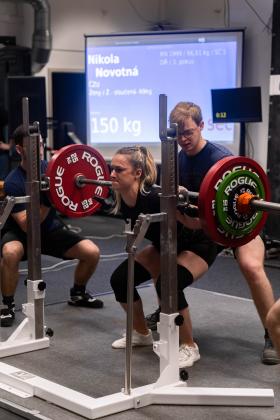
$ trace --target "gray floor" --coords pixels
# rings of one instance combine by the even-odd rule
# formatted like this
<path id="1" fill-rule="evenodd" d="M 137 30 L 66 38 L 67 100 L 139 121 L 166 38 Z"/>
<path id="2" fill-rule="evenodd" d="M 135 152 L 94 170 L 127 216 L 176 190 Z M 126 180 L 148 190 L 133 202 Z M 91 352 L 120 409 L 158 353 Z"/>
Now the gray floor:
<path id="1" fill-rule="evenodd" d="M 193 321 L 194 335 L 200 349 L 201 360 L 188 370 L 189 376 L 188 386 L 201 387 L 229 387 L 272 388 L 275 393 L 275 406 L 266 408 L 260 407 L 178 406 L 150 406 L 109 416 L 106 418 L 117 420 L 136 419 L 186 419 L 273 420 L 280 419 L 280 366 L 266 366 L 260 363 L 260 356 L 263 346 L 263 330 L 245 284 L 233 258 L 229 257 L 220 257 L 206 277 L 196 284 L 198 288 L 190 288 L 187 293 Z M 66 302 L 71 284 L 74 266 L 68 262 L 57 268 L 44 272 L 48 285 L 47 291 L 46 320 L 47 326 L 52 328 L 55 334 L 51 341 L 50 348 L 42 350 L 5 358 L 0 361 L 96 398 L 119 392 L 124 385 L 124 351 L 111 349 L 111 342 L 121 336 L 126 324 L 124 314 L 108 288 L 108 274 L 124 256 L 112 256 L 123 251 L 119 244 L 110 242 L 106 239 L 104 244 L 100 243 L 103 255 L 107 255 L 101 262 L 98 270 L 89 287 L 99 293 L 101 289 L 107 293 L 103 296 L 104 308 L 100 310 L 69 307 Z M 152 383 L 158 378 L 159 372 L 158 358 L 150 348 L 137 348 L 133 352 L 132 384 L 133 388 Z M 32 410 L 37 410 L 41 415 L 53 420 L 77 420 L 81 417 L 38 398 L 23 399 L 5 391 L 1 391 L 2 398 Z M 140 293 L 143 298 L 145 313 L 151 312 L 156 307 L 156 297 L 152 285 L 140 289 Z M 279 269 L 272 269 L 269 273 L 278 294 Z M 0 408 L 0 420 L 17 419 L 16 415 Z M 95 218 L 95 236 L 102 234 L 100 226 L 103 218 Z M 112 228 L 111 222 L 106 220 L 106 235 L 119 233 Z M 25 288 L 21 285 L 18 291 L 18 307 L 24 297 Z M 43 266 L 53 266 L 57 262 L 43 256 Z M 1 341 L 7 338 L 9 331 L 2 329 Z M 17 311 L 17 323 L 21 318 L 21 314 Z M 91 219 L 86 229 L 92 229 Z M 113 227 L 120 226 L 119 221 Z"/>
<path id="2" fill-rule="evenodd" d="M 183 419 L 188 417 L 202 420 L 211 418 L 222 419 L 276 419 L 280 412 L 279 387 L 280 366 L 265 366 L 260 363 L 259 356 L 263 346 L 262 330 L 251 301 L 244 299 L 230 297 L 195 289 L 190 289 L 188 296 L 192 311 L 195 336 L 201 352 L 201 360 L 189 369 L 189 386 L 218 387 L 273 388 L 275 393 L 275 407 L 271 408 L 175 406 L 150 406 L 134 411 L 129 411 L 106 417 L 118 420 L 125 419 Z M 63 304 L 53 305 L 46 308 L 46 314 L 48 325 L 54 328 L 55 333 L 49 349 L 3 358 L 3 362 L 71 388 L 94 397 L 99 397 L 119 392 L 124 385 L 124 352 L 120 350 L 113 350 L 110 342 L 119 337 L 124 327 L 124 316 L 111 295 L 104 296 L 105 307 L 101 310 L 77 309 Z M 136 387 L 151 383 L 157 379 L 159 371 L 157 356 L 153 353 L 151 348 L 136 348 L 133 354 L 132 387 Z M 41 400 L 32 398 L 22 399 L 3 391 L 3 397 L 26 407 L 39 410 L 41 414 L 55 420 L 78 419 L 80 417 Z M 140 292 L 145 303 L 145 309 L 148 313 L 154 307 L 155 299 L 153 287 L 145 287 Z"/>

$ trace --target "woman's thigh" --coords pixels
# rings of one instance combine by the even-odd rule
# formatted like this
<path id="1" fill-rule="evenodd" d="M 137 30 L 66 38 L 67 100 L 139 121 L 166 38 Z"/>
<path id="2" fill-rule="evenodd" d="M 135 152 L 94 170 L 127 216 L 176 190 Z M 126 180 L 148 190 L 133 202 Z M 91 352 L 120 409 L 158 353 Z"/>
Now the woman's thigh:
<path id="1" fill-rule="evenodd" d="M 147 246 L 137 253 L 135 257 L 135 260 L 148 270 L 151 275 L 152 278 L 155 279 L 159 276 L 160 272 L 160 255 L 157 249 L 152 245 L 147 245 Z"/>

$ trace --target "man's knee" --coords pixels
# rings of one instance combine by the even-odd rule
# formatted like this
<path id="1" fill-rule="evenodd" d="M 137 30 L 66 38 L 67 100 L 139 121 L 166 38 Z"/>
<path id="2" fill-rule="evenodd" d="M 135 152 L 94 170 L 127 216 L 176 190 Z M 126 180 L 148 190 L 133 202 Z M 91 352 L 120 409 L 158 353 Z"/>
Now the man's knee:
<path id="1" fill-rule="evenodd" d="M 81 241 L 82 247 L 83 245 L 84 252 L 90 256 L 95 258 L 98 259 L 100 258 L 100 250 L 98 246 L 94 243 L 91 241 L 87 239 Z"/>
<path id="2" fill-rule="evenodd" d="M 67 251 L 65 254 L 66 257 L 74 258 L 84 262 L 90 265 L 96 266 L 96 265 L 99 260 L 100 256 L 100 252 L 99 248 L 96 244 L 91 241 L 87 239 L 83 239 Z"/>
<path id="3" fill-rule="evenodd" d="M 22 244 L 19 242 L 15 243 L 9 242 L 5 244 L 4 243 L 2 250 L 2 261 L 4 265 L 12 266 L 16 266 L 16 268 L 24 255 L 24 250 Z"/>
<path id="4" fill-rule="evenodd" d="M 264 271 L 264 262 L 265 250 L 263 242 L 261 238 L 258 236 L 252 240 L 248 243 L 240 247 L 236 248 L 235 253 L 236 258 L 241 270 L 245 274 L 255 274 L 261 271 Z"/>
<path id="5" fill-rule="evenodd" d="M 99 261 L 100 257 L 100 251 L 97 245 L 90 241 L 88 241 L 89 243 L 84 245 L 85 247 L 84 252 L 84 256 L 82 257 L 80 261 L 84 262 L 91 271 L 94 272 Z"/>
<path id="6" fill-rule="evenodd" d="M 242 263 L 239 263 L 239 266 L 248 283 L 253 284 L 261 283 L 264 281 L 268 281 L 264 268 L 264 264 L 263 264 L 262 260 L 252 259 L 248 258 L 247 261 L 242 261 Z"/>
<path id="7" fill-rule="evenodd" d="M 255 251 L 249 249 L 244 252 L 238 251 L 240 252 L 236 253 L 236 258 L 241 271 L 245 275 L 248 280 L 252 280 L 260 278 L 260 279 L 263 277 L 264 273 L 264 253 L 262 252 L 253 252 Z"/>

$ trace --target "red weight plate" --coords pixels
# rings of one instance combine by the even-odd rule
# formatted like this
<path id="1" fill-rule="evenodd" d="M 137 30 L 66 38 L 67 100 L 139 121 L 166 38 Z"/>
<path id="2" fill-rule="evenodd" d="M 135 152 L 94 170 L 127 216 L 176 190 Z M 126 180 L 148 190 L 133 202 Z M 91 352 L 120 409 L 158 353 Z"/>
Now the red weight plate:
<path id="1" fill-rule="evenodd" d="M 49 196 L 51 201 L 59 212 L 70 217 L 81 217 L 93 214 L 100 208 L 101 204 L 93 199 L 94 196 L 99 196 L 103 198 L 107 198 L 109 190 L 108 187 L 90 184 L 85 184 L 80 187 L 75 183 L 76 176 L 79 175 L 89 179 L 100 180 L 109 180 L 110 176 L 107 164 L 99 152 L 90 146 L 84 145 L 70 145 L 62 148 L 56 152 L 48 164 L 46 175 L 50 180 Z"/>
<path id="2" fill-rule="evenodd" d="M 203 228 L 208 235 L 216 242 L 228 247 L 237 247 L 245 244 L 255 238 L 262 229 L 267 219 L 267 213 L 263 213 L 263 216 L 258 225 L 247 235 L 238 237 L 225 232 L 219 225 L 215 216 L 215 205 L 216 193 L 220 182 L 229 174 L 233 171 L 244 170 L 250 170 L 256 173 L 259 177 L 264 187 L 265 193 L 265 200 L 270 201 L 270 191 L 266 174 L 258 163 L 253 160 L 246 157 L 237 157 L 231 156 L 223 159 L 214 164 L 206 174 L 200 187 L 198 205 L 199 209 L 199 213 Z"/>

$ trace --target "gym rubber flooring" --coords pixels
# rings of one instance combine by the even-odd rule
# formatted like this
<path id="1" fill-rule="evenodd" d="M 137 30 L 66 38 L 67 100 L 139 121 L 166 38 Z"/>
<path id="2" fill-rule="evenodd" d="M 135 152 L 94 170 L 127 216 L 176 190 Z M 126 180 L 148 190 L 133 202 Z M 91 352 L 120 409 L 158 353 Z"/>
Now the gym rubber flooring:
<path id="1" fill-rule="evenodd" d="M 110 273 L 125 257 L 125 238 L 123 234 L 123 224 L 121 220 L 98 215 L 83 219 L 64 219 L 71 229 L 75 229 L 96 242 L 100 246 L 102 257 L 97 270 L 89 284 L 89 289 L 94 293 L 103 295 L 104 308 L 97 310 L 70 307 L 67 303 L 73 276 L 75 261 L 61 261 L 42 255 L 43 277 L 47 283 L 46 312 L 46 324 L 55 331 L 48 349 L 3 358 L 0 361 L 97 398 L 119 392 L 124 385 L 124 351 L 111 349 L 111 342 L 120 337 L 125 327 L 125 316 L 111 292 L 109 283 Z M 136 419 L 181 419 L 192 418 L 197 420 L 218 419 L 276 420 L 280 418 L 280 366 L 266 366 L 260 363 L 260 356 L 263 346 L 263 329 L 257 315 L 246 284 L 233 257 L 221 255 L 206 275 L 187 291 L 187 297 L 190 305 L 195 339 L 200 348 L 201 360 L 188 370 L 189 376 L 188 386 L 201 387 L 228 387 L 273 388 L 275 395 L 275 407 L 173 406 L 149 406 L 112 415 L 106 418 L 115 420 Z M 150 348 L 137 348 L 133 350 L 132 375 L 132 387 L 134 388 L 155 382 L 159 374 L 159 365 L 157 357 Z M 31 410 L 35 410 L 41 417 L 56 420 L 83 420 L 80 416 L 37 398 L 22 398 L 1 389 L 2 398 Z M 156 297 L 153 286 L 148 284 L 139 290 L 143 300 L 145 313 L 149 313 L 156 308 Z M 278 261 L 273 259 L 273 265 L 277 268 L 267 267 L 277 298 L 280 294 L 280 286 Z M 22 262 L 20 283 L 17 294 L 17 308 L 26 301 L 26 291 L 23 281 L 26 276 L 26 264 Z M 6 420 L 8 411 L 0 408 L 0 419 Z M 2 341 L 12 332 L 2 328 Z M 22 319 L 21 311 L 16 311 L 17 323 Z M 159 336 L 154 332 L 155 340 Z"/>

